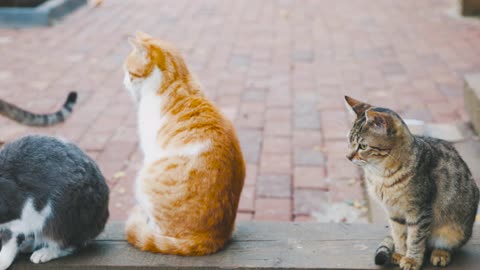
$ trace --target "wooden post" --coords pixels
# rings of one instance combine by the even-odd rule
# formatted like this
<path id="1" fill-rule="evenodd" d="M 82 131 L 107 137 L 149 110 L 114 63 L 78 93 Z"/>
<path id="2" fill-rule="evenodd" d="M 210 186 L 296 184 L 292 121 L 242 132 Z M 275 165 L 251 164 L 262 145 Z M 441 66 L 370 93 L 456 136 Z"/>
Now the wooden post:
<path id="1" fill-rule="evenodd" d="M 472 124 L 478 135 L 480 132 L 480 73 L 475 74 L 469 74 L 465 75 L 464 98 L 466 111 L 470 117 Z"/>
<path id="2" fill-rule="evenodd" d="M 460 2 L 460 11 L 461 15 L 465 16 L 480 15 L 480 0 L 459 0 Z"/>

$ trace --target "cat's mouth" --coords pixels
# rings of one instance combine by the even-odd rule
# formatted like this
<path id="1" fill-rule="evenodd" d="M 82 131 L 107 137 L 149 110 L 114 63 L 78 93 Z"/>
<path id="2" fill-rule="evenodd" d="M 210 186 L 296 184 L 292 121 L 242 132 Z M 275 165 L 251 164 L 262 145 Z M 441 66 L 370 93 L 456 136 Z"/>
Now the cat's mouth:
<path id="1" fill-rule="evenodd" d="M 366 161 L 359 159 L 353 159 L 352 162 L 356 165 L 360 166 L 364 166 L 368 163 Z"/>

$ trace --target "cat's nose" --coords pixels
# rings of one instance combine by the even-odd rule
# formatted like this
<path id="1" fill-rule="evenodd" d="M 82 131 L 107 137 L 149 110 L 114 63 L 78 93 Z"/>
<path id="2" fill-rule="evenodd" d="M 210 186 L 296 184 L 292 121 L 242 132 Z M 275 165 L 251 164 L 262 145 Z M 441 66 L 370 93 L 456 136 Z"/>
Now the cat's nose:
<path id="1" fill-rule="evenodd" d="M 346 158 L 350 160 L 351 162 L 353 158 L 354 158 L 355 154 L 356 153 L 351 153 L 351 154 L 346 155 Z"/>

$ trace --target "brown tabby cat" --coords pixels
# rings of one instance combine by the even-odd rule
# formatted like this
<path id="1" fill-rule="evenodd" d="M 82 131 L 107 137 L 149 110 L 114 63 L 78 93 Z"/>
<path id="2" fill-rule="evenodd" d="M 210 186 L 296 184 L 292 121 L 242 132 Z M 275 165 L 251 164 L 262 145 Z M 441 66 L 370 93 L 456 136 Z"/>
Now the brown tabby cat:
<path id="1" fill-rule="evenodd" d="M 142 250 L 168 254 L 187 255 L 201 255 L 213 253 L 223 247 L 230 238 L 234 227 L 237 209 L 245 177 L 245 166 L 237 137 L 232 124 L 221 113 L 202 93 L 199 85 L 190 72 L 178 50 L 169 43 L 155 39 L 146 34 L 138 33 L 136 38 L 129 40 L 134 49 L 125 61 L 125 85 L 138 104 L 138 118 L 140 143 L 144 156 L 144 162 L 136 180 L 135 193 L 138 203 L 126 224 L 127 239 L 131 244 Z"/>
<path id="2" fill-rule="evenodd" d="M 432 249 L 430 261 L 434 266 L 445 266 L 450 263 L 452 252 L 465 244 L 472 235 L 472 229 L 479 202 L 479 190 L 466 164 L 451 144 L 439 139 L 412 135 L 408 128 L 397 113 L 388 109 L 372 106 L 349 97 L 344 97 L 357 116 L 349 135 L 349 152 L 347 158 L 363 168 L 369 192 L 381 202 L 390 218 L 391 231 L 395 252 L 392 257 L 394 263 L 399 264 L 403 270 L 421 269 L 426 248 Z"/>
<path id="3" fill-rule="evenodd" d="M 38 114 L 27 111 L 16 106 L 10 103 L 0 99 L 0 114 L 9 118 L 10 119 L 22 124 L 29 126 L 48 126 L 56 124 L 64 121 L 71 113 L 76 102 L 77 98 L 77 92 L 70 92 L 62 108 L 58 111 L 54 113 L 48 114 Z"/>

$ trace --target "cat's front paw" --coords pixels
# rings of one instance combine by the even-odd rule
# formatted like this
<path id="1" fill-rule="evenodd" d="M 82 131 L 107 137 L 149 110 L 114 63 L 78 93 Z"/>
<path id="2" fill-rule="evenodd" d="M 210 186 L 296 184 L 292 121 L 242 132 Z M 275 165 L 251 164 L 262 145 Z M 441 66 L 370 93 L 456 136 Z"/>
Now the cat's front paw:
<path id="1" fill-rule="evenodd" d="M 444 267 L 448 265 L 450 263 L 451 259 L 451 254 L 449 251 L 445 250 L 436 249 L 434 250 L 433 250 L 430 258 L 431 264 L 434 266 L 439 266 Z"/>
<path id="2" fill-rule="evenodd" d="M 57 251 L 56 253 L 54 249 L 50 249 L 46 247 L 45 247 L 33 252 L 33 253 L 30 258 L 31 262 L 35 263 L 35 264 L 47 262 L 53 259 L 58 257 Z"/>
<path id="3" fill-rule="evenodd" d="M 0 270 L 5 270 L 9 268 L 7 267 L 11 266 L 0 262 Z"/>
<path id="4" fill-rule="evenodd" d="M 4 270 L 8 269 L 8 268 L 11 264 L 11 262 L 7 262 L 3 261 L 0 260 L 0 270 Z"/>
<path id="5" fill-rule="evenodd" d="M 399 265 L 402 270 L 418 270 L 421 268 L 422 262 L 420 260 L 404 256 L 400 261 Z"/>
<path id="6" fill-rule="evenodd" d="M 392 264 L 396 265 L 400 265 L 400 263 L 401 259 L 405 256 L 404 255 L 394 252 L 396 253 L 393 253 L 391 260 Z"/>
<path id="7" fill-rule="evenodd" d="M 9 268 L 12 264 L 14 260 L 15 256 L 16 255 L 10 256 L 5 256 L 5 254 L 1 254 L 0 257 L 0 270 L 5 270 Z M 2 251 L 3 253 L 3 250 Z"/>

